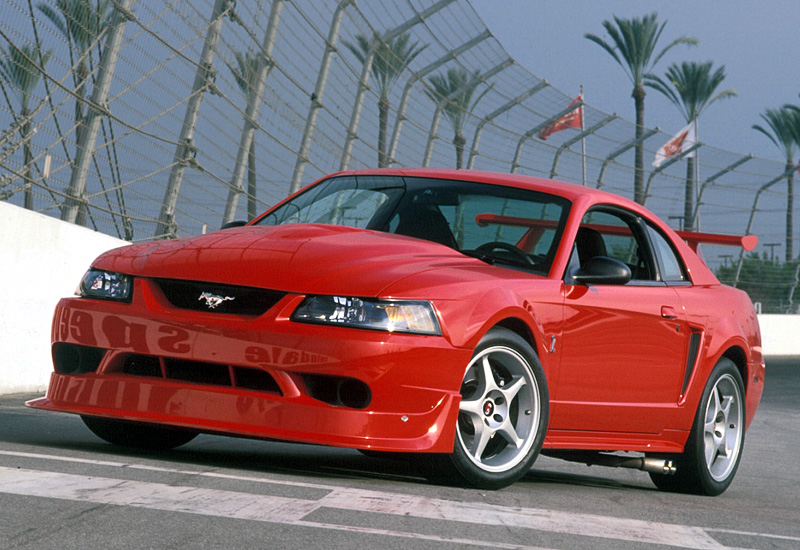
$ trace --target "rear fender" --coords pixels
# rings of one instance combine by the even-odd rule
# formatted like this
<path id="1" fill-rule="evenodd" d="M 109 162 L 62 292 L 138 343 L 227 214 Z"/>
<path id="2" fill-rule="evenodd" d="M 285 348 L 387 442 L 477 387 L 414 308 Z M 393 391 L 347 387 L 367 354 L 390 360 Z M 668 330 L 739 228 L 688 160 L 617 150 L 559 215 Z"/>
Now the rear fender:
<path id="1" fill-rule="evenodd" d="M 712 370 L 722 357 L 727 357 L 733 361 L 741 373 L 745 388 L 746 414 L 746 423 L 749 427 L 758 405 L 763 388 L 763 360 L 760 355 L 751 352 L 752 335 L 733 317 L 725 317 L 715 326 L 713 331 L 707 332 L 701 361 L 693 374 L 684 397 L 683 402 L 695 409 Z"/>

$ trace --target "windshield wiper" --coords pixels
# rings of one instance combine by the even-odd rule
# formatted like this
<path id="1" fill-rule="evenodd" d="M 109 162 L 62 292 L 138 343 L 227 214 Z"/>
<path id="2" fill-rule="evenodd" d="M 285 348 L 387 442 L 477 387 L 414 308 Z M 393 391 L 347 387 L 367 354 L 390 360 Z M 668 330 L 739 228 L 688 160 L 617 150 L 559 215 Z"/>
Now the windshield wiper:
<path id="1" fill-rule="evenodd" d="M 494 265 L 498 258 L 488 255 L 484 253 L 473 250 L 459 250 L 459 252 L 467 256 L 478 259 L 490 265 Z"/>

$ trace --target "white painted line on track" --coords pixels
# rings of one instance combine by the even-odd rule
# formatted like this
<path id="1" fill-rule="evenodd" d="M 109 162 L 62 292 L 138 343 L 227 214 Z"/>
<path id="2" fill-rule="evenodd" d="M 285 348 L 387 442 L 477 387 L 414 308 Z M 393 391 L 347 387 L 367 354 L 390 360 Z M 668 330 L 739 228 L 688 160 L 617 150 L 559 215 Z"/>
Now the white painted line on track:
<path id="1" fill-rule="evenodd" d="M 452 501 L 403 494 L 364 490 L 299 481 L 231 474 L 214 471 L 199 471 L 123 462 L 35 453 L 0 450 L 0 456 L 83 464 L 95 466 L 166 473 L 292 487 L 300 487 L 328 491 L 327 495 L 315 501 L 184 487 L 176 492 L 168 485 L 83 476 L 75 476 L 73 489 L 78 490 L 82 480 L 95 480 L 103 491 L 89 483 L 85 490 L 59 497 L 54 494 L 55 488 L 35 492 L 38 486 L 49 481 L 59 487 L 50 476 L 66 476 L 37 470 L 24 470 L 0 467 L 0 493 L 12 493 L 70 500 L 87 500 L 104 503 L 100 498 L 108 494 L 116 494 L 118 502 L 106 502 L 112 504 L 158 508 L 143 500 L 131 499 L 133 487 L 145 494 L 148 487 L 161 497 L 166 510 L 209 514 L 327 529 L 464 544 L 476 544 L 491 548 L 534 548 L 496 542 L 449 538 L 423 534 L 316 522 L 303 519 L 310 512 L 322 508 L 378 513 L 457 522 L 532 529 L 578 536 L 586 536 L 699 549 L 727 549 L 711 537 L 709 533 L 720 533 L 797 542 L 800 548 L 800 537 L 795 537 L 717 528 L 694 527 L 598 515 Z M 18 480 L 21 472 L 30 472 L 34 492 L 17 492 L 9 489 L 11 482 Z M 252 503 L 266 498 L 267 504 L 252 505 L 259 510 L 272 510 L 266 514 L 247 517 Z M 206 502 L 200 511 L 191 510 L 199 502 Z M 219 509 L 207 506 L 219 501 Z M 117 487 L 116 493 L 108 488 Z"/>
<path id="2" fill-rule="evenodd" d="M 327 495 L 317 500 L 291 498 L 145 482 L 16 468 L 0 467 L 0 493 L 135 507 L 328 529 L 474 545 L 495 548 L 534 548 L 498 542 L 438 537 L 419 533 L 374 529 L 309 521 L 303 518 L 321 508 L 399 515 L 408 517 L 537 530 L 571 535 L 630 541 L 642 544 L 657 544 L 702 550 L 721 550 L 726 548 L 700 528 L 604 516 L 443 500 L 416 496 L 311 484 L 305 485 L 330 491 Z M 208 476 L 210 472 L 194 472 L 103 461 L 87 460 L 0 451 L 4 455 L 78 462 L 100 465 L 133 468 L 202 476 Z M 247 477 L 213 475 L 253 481 L 262 480 Z M 298 483 L 269 481 L 278 484 L 297 487 Z"/>

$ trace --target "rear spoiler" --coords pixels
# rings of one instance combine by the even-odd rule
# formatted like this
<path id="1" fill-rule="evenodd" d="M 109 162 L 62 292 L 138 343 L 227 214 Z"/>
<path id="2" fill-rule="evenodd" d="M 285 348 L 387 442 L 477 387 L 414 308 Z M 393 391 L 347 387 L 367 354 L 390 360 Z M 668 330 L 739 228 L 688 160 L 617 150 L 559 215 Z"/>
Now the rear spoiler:
<path id="1" fill-rule="evenodd" d="M 734 246 L 740 246 L 746 251 L 752 251 L 758 243 L 758 237 L 754 235 L 739 236 L 687 231 L 676 231 L 677 235 L 687 242 L 688 245 L 697 253 L 699 253 L 698 246 L 701 243 Z"/>
<path id="2" fill-rule="evenodd" d="M 740 246 L 746 251 L 752 251 L 758 243 L 758 237 L 754 235 L 738 236 L 701 232 L 684 231 L 676 231 L 678 236 L 686 242 L 694 252 L 700 255 L 698 245 L 702 243 L 733 246 Z M 485 227 L 491 224 L 537 228 L 548 228 L 553 229 L 557 227 L 558 222 L 553 220 L 535 219 L 483 213 L 476 216 L 475 221 L 480 227 Z M 630 235 L 630 229 L 626 227 L 596 224 L 589 223 L 582 226 L 594 229 L 603 234 L 615 235 Z"/>

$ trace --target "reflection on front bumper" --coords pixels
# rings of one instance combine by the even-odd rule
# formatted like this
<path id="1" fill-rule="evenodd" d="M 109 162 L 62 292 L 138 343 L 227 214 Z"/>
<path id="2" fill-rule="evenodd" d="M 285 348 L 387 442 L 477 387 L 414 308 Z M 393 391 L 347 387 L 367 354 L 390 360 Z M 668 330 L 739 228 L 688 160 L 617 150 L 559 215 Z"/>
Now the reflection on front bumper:
<path id="1" fill-rule="evenodd" d="M 29 403 L 32 407 L 66 412 L 169 424 L 210 432 L 389 451 L 451 452 L 460 396 L 457 390 L 471 351 L 454 348 L 442 337 L 389 334 L 373 331 L 292 323 L 286 314 L 298 297 L 289 295 L 264 316 L 244 320 L 225 315 L 208 315 L 164 309 L 157 303 L 112 304 L 83 299 L 64 299 L 58 304 L 53 327 L 53 353 L 55 368 L 46 397 Z"/>

